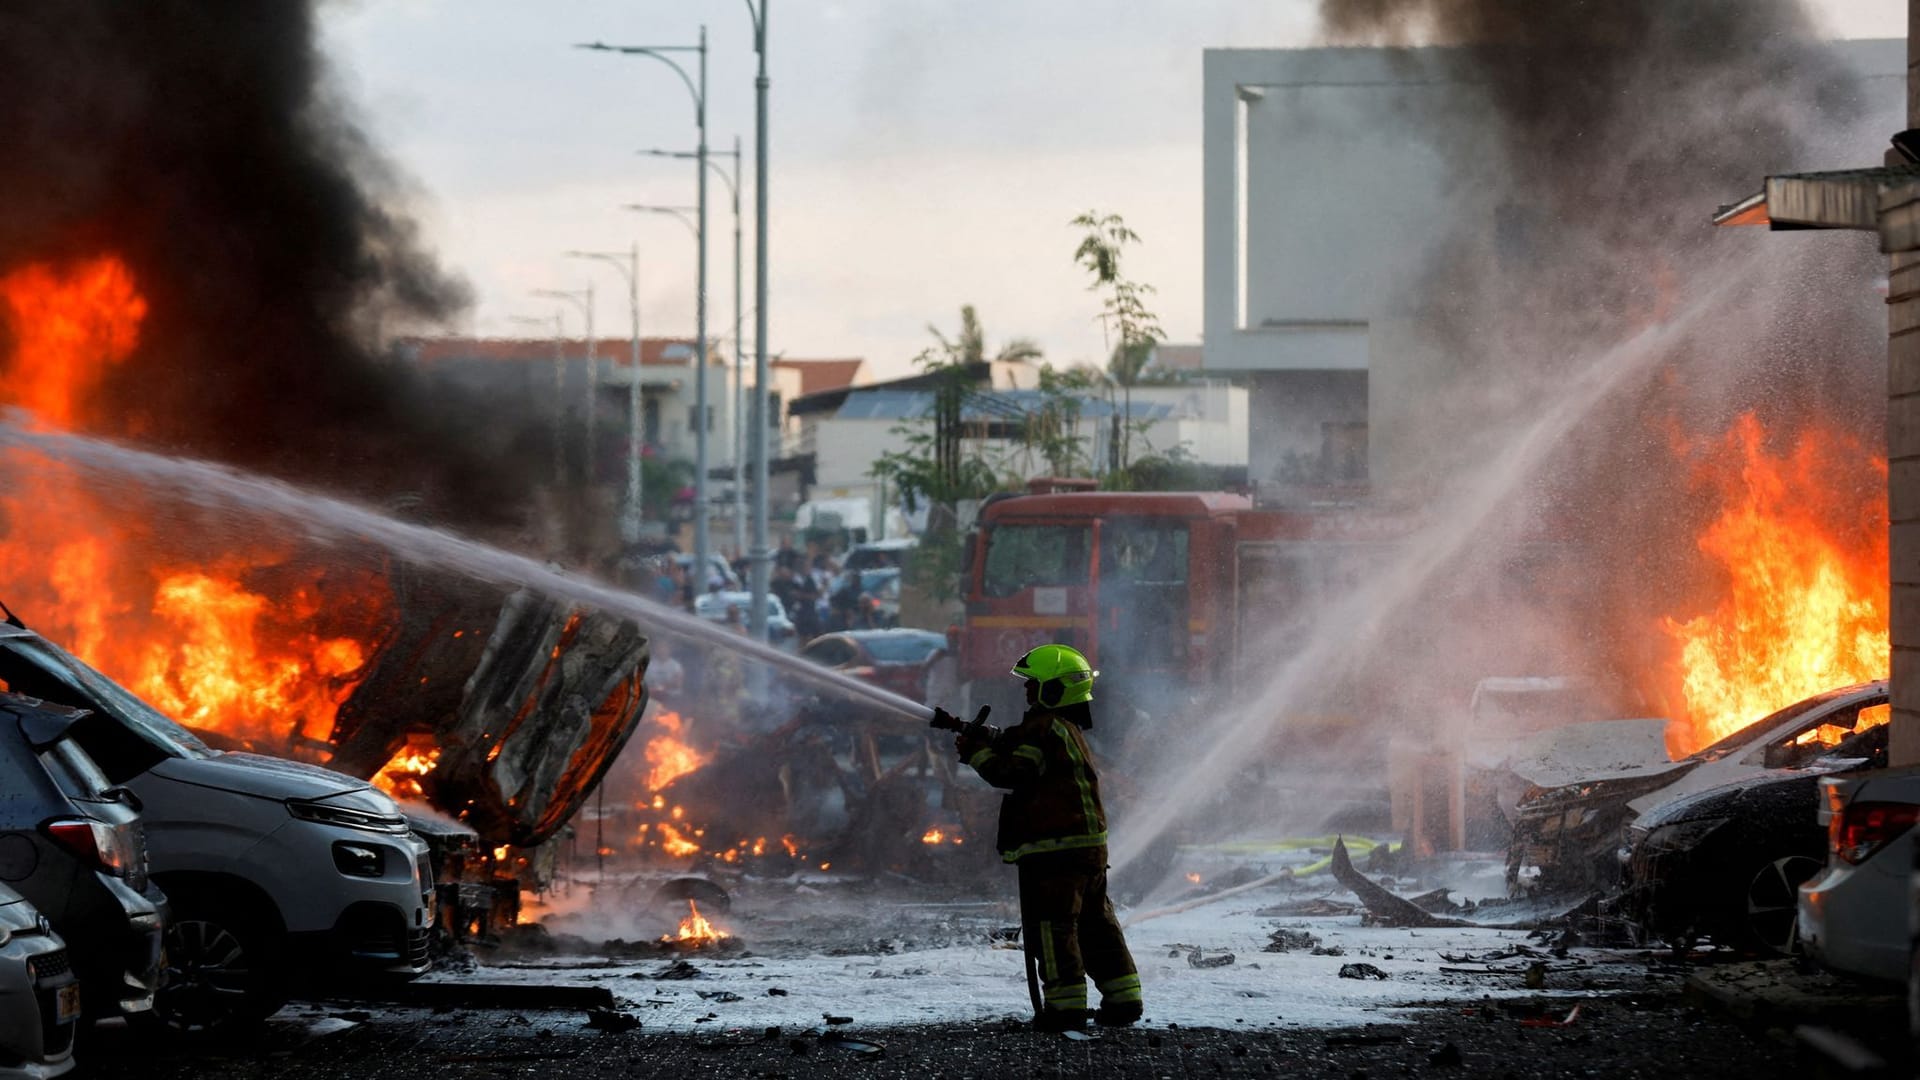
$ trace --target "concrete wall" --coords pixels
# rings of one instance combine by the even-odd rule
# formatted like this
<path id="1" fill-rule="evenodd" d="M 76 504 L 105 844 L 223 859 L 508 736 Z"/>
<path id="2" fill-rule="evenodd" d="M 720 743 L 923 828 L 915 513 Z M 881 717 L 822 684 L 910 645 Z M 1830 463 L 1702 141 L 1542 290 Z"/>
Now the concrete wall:
<path id="1" fill-rule="evenodd" d="M 1920 765 L 1920 184 L 1883 195 L 1881 207 L 1881 236 L 1890 257 L 1888 289 L 1889 332 L 1887 445 L 1889 476 L 1892 677 L 1891 690 L 1893 709 L 1888 754 L 1892 766 Z M 1920 0 L 1909 0 L 1907 126 L 1920 128 Z"/>

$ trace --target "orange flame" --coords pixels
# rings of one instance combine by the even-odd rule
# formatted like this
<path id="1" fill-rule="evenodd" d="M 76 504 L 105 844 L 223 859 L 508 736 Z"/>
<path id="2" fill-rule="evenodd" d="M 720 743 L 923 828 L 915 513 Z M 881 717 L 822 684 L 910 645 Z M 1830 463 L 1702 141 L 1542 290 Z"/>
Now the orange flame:
<path id="1" fill-rule="evenodd" d="M 684 721 L 677 712 L 666 711 L 658 714 L 654 721 L 665 732 L 648 743 L 644 749 L 644 757 L 650 767 L 645 783 L 650 791 L 661 791 L 676 779 L 697 770 L 709 760 L 683 741 Z"/>
<path id="2" fill-rule="evenodd" d="M 681 857 L 697 854 L 702 850 L 701 846 L 689 839 L 671 824 L 662 822 L 657 826 L 661 835 L 660 846 L 670 856 Z"/>
<path id="3" fill-rule="evenodd" d="M 387 607 L 387 586 L 377 571 L 293 573 L 290 552 L 254 534 L 222 544 L 217 530 L 183 518 L 183 510 L 124 490 L 105 495 L 88 489 L 69 468 L 34 455 L 15 452 L 0 462 L 9 472 L 0 501 L 0 584 L 42 632 L 186 724 L 270 749 L 291 750 L 328 739 L 338 707 L 360 680 Z M 97 401 L 109 371 L 132 358 L 148 308 L 123 261 L 107 256 L 63 266 L 30 265 L 0 276 L 0 316 L 13 346 L 0 360 L 0 402 L 30 409 L 41 423 L 63 430 L 98 426 Z"/>
<path id="4" fill-rule="evenodd" d="M 1713 610 L 1687 619 L 1663 618 L 1660 626 L 1677 646 L 1678 674 L 1687 707 L 1688 730 L 1676 734 L 1674 750 L 1683 753 L 1723 737 L 1781 707 L 1828 689 L 1887 676 L 1890 660 L 1889 644 L 1886 464 L 1844 438 L 1814 430 L 1805 433 L 1784 457 L 1770 453 L 1758 418 L 1749 413 L 1739 419 L 1725 438 L 1704 447 L 1698 478 L 1716 492 L 1722 509 L 1696 543 L 1726 577 L 1727 590 Z M 1862 506 L 1857 491 L 1869 488 L 1874 492 Z"/>
<path id="5" fill-rule="evenodd" d="M 424 792 L 420 780 L 435 769 L 441 756 L 441 748 L 431 745 L 417 745 L 410 742 L 398 751 L 373 778 L 372 784 L 396 798 L 418 800 L 424 800 Z"/>
<path id="6" fill-rule="evenodd" d="M 922 844 L 937 845 L 944 842 L 946 838 L 944 833 L 936 826 L 928 830 L 921 838 Z"/>
<path id="7" fill-rule="evenodd" d="M 661 941 L 686 945 L 705 945 L 715 943 L 730 936 L 718 929 L 699 912 L 697 905 L 693 900 L 688 899 L 690 914 L 681 920 L 676 933 L 663 936 Z"/>

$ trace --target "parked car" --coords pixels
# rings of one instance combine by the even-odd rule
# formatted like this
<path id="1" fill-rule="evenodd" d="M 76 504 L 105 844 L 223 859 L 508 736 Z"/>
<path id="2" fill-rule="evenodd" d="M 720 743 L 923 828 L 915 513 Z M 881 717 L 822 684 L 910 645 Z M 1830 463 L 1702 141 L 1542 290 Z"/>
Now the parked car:
<path id="1" fill-rule="evenodd" d="M 918 540 L 911 538 L 900 538 L 857 544 L 850 548 L 842 562 L 842 569 L 849 571 L 859 571 L 879 569 L 904 569 L 912 553 L 918 547 Z"/>
<path id="2" fill-rule="evenodd" d="M 19 893 L 0 884 L 0 1080 L 50 1080 L 73 1069 L 72 1051 L 76 1027 L 82 1008 L 80 989 L 65 942 L 52 930 L 50 921 Z"/>
<path id="3" fill-rule="evenodd" d="M 928 661 L 947 644 L 944 635 L 923 630 L 898 628 L 833 632 L 814 638 L 800 653 L 803 658 L 885 688 L 915 701 L 924 701 Z"/>
<path id="4" fill-rule="evenodd" d="M 1911 974 L 1913 930 L 1909 921 L 1915 905 L 1916 822 L 1920 822 L 1920 769 L 1905 768 L 1862 775 L 1822 778 L 1818 820 L 1827 828 L 1829 840 L 1827 866 L 1798 890 L 1798 914 L 1801 939 L 1808 953 L 1829 968 L 1874 978 L 1905 982 Z"/>
<path id="5" fill-rule="evenodd" d="M 1669 760 L 1657 739 L 1642 740 L 1638 753 L 1623 752 L 1613 767 L 1586 771 L 1574 776 L 1554 774 L 1552 742 L 1578 739 L 1590 731 L 1650 723 L 1643 721 L 1606 721 L 1572 725 L 1544 735 L 1532 755 L 1535 765 L 1519 760 L 1508 767 L 1536 785 L 1524 794 L 1515 813 L 1507 870 L 1509 891 L 1611 888 L 1620 882 L 1625 830 L 1634 819 L 1669 800 L 1778 768 L 1822 775 L 1848 766 L 1845 759 L 1827 759 L 1828 748 L 1890 718 L 1885 681 L 1834 689 L 1788 706 L 1685 758 Z"/>
<path id="6" fill-rule="evenodd" d="M 1719 945 L 1789 954 L 1797 944 L 1795 917 L 1798 887 L 1822 869 L 1828 848 L 1827 828 L 1817 819 L 1823 776 L 1801 767 L 1766 772 L 1659 804 L 1630 826 L 1623 907 L 1650 936 L 1688 949 L 1703 935 Z M 1876 723 L 1842 739 L 1821 754 L 1821 766 L 1845 769 L 1848 776 L 1886 767 L 1888 726 Z"/>
<path id="7" fill-rule="evenodd" d="M 74 739 L 74 729 L 87 714 L 13 693 L 0 693 L 0 789 L 8 796 L 0 801 L 0 879 L 24 896 L 68 943 L 88 1015 L 100 1017 L 151 1010 L 160 978 L 160 959 L 165 899 L 150 887 L 137 798 L 112 784 Z"/>
<path id="8" fill-rule="evenodd" d="M 698 617 L 718 622 L 726 621 L 728 608 L 736 609 L 742 624 L 747 623 L 752 601 L 752 593 L 741 591 L 721 591 L 696 597 L 694 611 Z M 776 644 L 791 642 L 795 635 L 795 628 L 778 596 L 769 593 L 766 597 L 769 638 Z"/>
<path id="9" fill-rule="evenodd" d="M 317 767 L 259 755 L 215 751 L 186 729 L 57 646 L 25 628 L 0 624 L 0 679 L 18 691 L 92 711 L 72 724 L 72 737 L 113 784 L 142 802 L 153 878 L 167 894 L 174 915 L 166 934 L 166 974 L 154 1014 L 177 1029 L 200 1030 L 263 1017 L 277 1010 L 295 986 L 342 973 L 374 973 L 410 977 L 429 969 L 428 941 L 435 915 L 428 847 L 414 835 L 396 802 L 361 779 Z"/>

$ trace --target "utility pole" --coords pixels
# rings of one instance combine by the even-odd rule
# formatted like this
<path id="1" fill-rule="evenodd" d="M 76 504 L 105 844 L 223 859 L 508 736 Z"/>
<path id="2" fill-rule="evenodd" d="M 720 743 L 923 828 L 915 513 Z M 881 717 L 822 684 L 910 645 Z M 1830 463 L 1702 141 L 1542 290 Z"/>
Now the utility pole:
<path id="1" fill-rule="evenodd" d="M 575 46 L 584 49 L 645 56 L 667 64 L 677 73 L 692 95 L 698 139 L 696 151 L 699 175 L 696 238 L 698 247 L 696 311 L 695 430 L 696 454 L 695 501 L 695 564 L 703 584 L 709 571 L 711 548 L 709 530 L 709 461 L 708 346 L 706 330 L 707 274 L 707 234 L 706 230 L 708 137 L 707 132 L 707 30 L 702 25 L 697 45 L 649 46 L 612 46 L 597 42 Z M 679 52 L 698 53 L 697 81 L 671 54 Z"/>
<path id="2" fill-rule="evenodd" d="M 767 0 L 745 0 L 753 21 L 755 51 L 759 60 L 756 78 L 756 243 L 755 380 L 750 434 L 754 497 L 751 563 L 750 633 L 755 640 L 768 641 L 767 608 L 771 556 L 768 534 L 768 393 L 767 326 L 769 306 L 768 289 L 768 139 Z"/>
<path id="3" fill-rule="evenodd" d="M 628 284 L 631 325 L 631 367 L 627 398 L 628 426 L 626 456 L 626 489 L 620 527 L 623 542 L 631 543 L 638 540 L 643 517 L 642 478 L 643 437 L 641 415 L 641 349 L 638 246 L 636 241 L 629 252 L 593 252 L 574 250 L 564 253 L 568 258 L 589 259 L 606 263 L 621 272 Z"/>

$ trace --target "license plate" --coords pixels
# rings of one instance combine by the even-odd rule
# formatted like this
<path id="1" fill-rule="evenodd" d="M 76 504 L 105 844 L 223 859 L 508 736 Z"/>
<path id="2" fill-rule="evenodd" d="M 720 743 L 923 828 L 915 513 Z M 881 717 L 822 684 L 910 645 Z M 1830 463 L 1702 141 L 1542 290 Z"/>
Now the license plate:
<path id="1" fill-rule="evenodd" d="M 81 1014 L 81 986 L 76 982 L 60 987 L 56 992 L 56 1019 L 60 1024 L 76 1020 Z"/>

